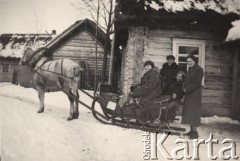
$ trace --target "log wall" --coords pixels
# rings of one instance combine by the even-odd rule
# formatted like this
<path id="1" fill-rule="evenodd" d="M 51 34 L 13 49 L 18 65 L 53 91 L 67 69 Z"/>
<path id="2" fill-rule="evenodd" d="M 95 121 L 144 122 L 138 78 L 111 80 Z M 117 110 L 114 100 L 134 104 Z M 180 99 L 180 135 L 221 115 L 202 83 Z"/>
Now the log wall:
<path id="1" fill-rule="evenodd" d="M 135 27 L 129 29 L 129 37 L 127 45 L 125 54 L 123 54 L 123 74 L 121 74 L 121 84 L 123 85 L 121 90 L 124 94 L 129 90 L 130 86 L 140 81 L 141 74 L 143 67 L 143 63 L 147 60 L 152 60 L 159 69 L 161 68 L 164 62 L 166 62 L 166 56 L 172 54 L 173 42 L 173 38 L 191 39 L 198 40 L 205 40 L 206 44 L 205 53 L 205 77 L 203 95 L 203 115 L 206 116 L 215 114 L 218 115 L 230 116 L 230 110 L 232 94 L 232 87 L 233 65 L 233 50 L 229 46 L 223 45 L 224 37 L 220 35 L 215 33 L 196 31 L 165 30 L 159 29 L 153 29 L 141 27 L 133 28 Z"/>
<path id="2" fill-rule="evenodd" d="M 78 61 L 85 61 L 89 66 L 91 70 L 95 70 L 95 40 L 88 31 L 81 31 L 81 32 L 74 36 L 54 52 L 54 59 L 65 58 L 71 59 L 78 63 L 80 62 Z M 102 45 L 98 42 L 98 62 L 97 66 L 99 70 L 100 74 L 101 72 L 103 61 L 104 49 Z M 107 65 L 107 73 L 108 75 L 109 67 L 109 60 L 110 56 L 108 56 Z"/>

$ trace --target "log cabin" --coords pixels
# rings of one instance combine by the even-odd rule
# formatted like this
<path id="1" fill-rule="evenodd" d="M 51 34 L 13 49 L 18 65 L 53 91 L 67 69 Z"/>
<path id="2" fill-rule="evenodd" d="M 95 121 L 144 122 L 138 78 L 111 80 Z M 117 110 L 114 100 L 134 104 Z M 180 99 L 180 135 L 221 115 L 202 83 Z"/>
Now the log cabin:
<path id="1" fill-rule="evenodd" d="M 231 22 L 240 19 L 240 3 L 231 6 L 226 4 L 215 4 L 215 1 L 205 2 L 203 4 L 189 1 L 176 1 L 132 0 L 122 0 L 118 2 L 118 10 L 120 11 L 117 15 L 116 27 L 117 31 L 116 36 L 117 45 L 123 47 L 123 52 L 121 66 L 120 89 L 121 93 L 127 93 L 131 85 L 139 83 L 143 72 L 143 63 L 147 60 L 152 60 L 160 70 L 168 55 L 175 55 L 177 64 L 187 71 L 186 58 L 187 54 L 195 54 L 199 60 L 199 64 L 204 70 L 205 74 L 202 82 L 203 88 L 202 101 L 203 99 L 203 116 L 210 116 L 214 115 L 223 116 L 231 116 L 232 118 L 239 119 L 240 114 L 239 97 L 240 99 L 239 90 L 239 48 L 240 44 L 239 41 L 226 43 L 225 41 L 228 31 L 231 27 Z"/>

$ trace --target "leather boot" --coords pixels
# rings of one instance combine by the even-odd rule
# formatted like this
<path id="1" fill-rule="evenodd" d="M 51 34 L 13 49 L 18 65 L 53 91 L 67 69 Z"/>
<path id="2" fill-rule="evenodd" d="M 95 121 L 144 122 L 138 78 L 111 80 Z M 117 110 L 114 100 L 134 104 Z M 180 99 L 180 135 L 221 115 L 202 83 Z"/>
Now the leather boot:
<path id="1" fill-rule="evenodd" d="M 197 131 L 194 131 L 190 134 L 189 139 L 198 139 L 199 136 Z"/>

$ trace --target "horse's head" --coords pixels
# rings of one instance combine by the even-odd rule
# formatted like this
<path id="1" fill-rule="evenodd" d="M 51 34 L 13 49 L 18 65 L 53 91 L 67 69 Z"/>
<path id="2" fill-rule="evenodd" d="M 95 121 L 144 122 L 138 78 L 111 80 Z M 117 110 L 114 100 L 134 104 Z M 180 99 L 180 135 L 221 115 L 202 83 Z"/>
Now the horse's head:
<path id="1" fill-rule="evenodd" d="M 29 47 L 25 49 L 22 55 L 22 57 L 20 61 L 20 65 L 27 65 L 30 60 L 31 56 L 34 51 Z"/>
<path id="2" fill-rule="evenodd" d="M 28 48 L 25 49 L 27 50 L 24 50 L 20 63 L 20 65 L 28 65 L 32 66 L 38 62 L 36 61 L 40 61 L 38 60 L 43 57 L 43 53 L 42 55 L 43 52 L 40 52 L 44 49 L 43 48 L 37 49 L 35 52 L 32 48 L 28 47 Z"/>

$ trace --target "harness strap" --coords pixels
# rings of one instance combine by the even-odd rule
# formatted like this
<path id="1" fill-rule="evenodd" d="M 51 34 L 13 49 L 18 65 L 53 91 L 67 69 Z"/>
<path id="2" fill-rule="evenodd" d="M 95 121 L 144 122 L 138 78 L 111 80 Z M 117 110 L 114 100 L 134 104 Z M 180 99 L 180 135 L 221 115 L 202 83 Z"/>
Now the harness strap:
<path id="1" fill-rule="evenodd" d="M 51 73 L 62 76 L 69 79 L 73 79 L 74 78 L 70 77 L 63 75 L 60 73 L 58 73 L 51 71 L 40 68 L 38 69 L 42 69 L 40 70 Z M 33 71 L 38 74 L 40 74 L 36 71 Z"/>
<path id="2" fill-rule="evenodd" d="M 61 61 L 61 73 L 63 76 L 63 58 Z"/>
<path id="3" fill-rule="evenodd" d="M 47 69 L 48 71 L 50 67 L 50 66 L 53 61 L 51 61 L 48 66 Z"/>
<path id="4" fill-rule="evenodd" d="M 33 71 L 38 71 L 36 70 L 41 69 L 41 67 L 45 64 L 51 60 L 47 59 L 45 60 L 44 60 L 42 64 L 40 66 L 36 66 L 36 64 L 34 68 L 37 67 L 37 69 Z"/>

